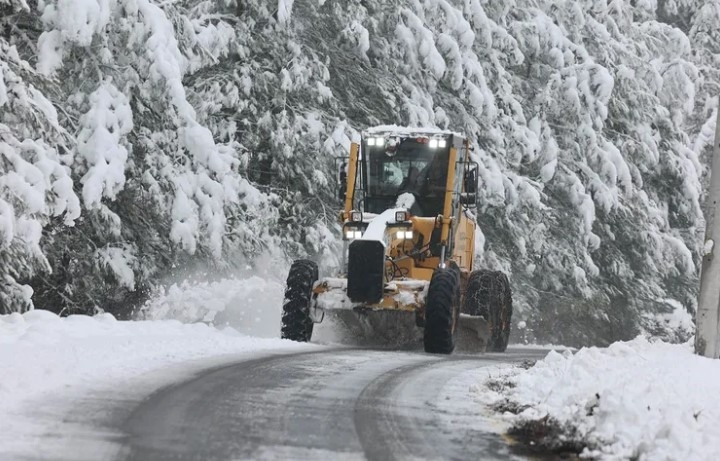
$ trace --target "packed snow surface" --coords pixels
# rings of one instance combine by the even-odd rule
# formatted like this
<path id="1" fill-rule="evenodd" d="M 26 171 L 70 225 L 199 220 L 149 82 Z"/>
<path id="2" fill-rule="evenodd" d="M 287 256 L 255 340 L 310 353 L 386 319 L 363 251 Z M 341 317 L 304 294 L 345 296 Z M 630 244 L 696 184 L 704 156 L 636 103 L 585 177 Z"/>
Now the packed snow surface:
<path id="1" fill-rule="evenodd" d="M 584 348 L 578 351 L 551 352 L 528 371 L 513 371 L 508 379 L 515 385 L 506 386 L 503 395 L 490 393 L 487 403 L 495 403 L 504 398 L 526 409 L 517 415 L 506 414 L 512 423 L 549 418 L 557 421 L 568 439 L 581 441 L 587 447 L 583 455 L 602 460 L 635 459 L 640 460 L 720 460 L 720 361 L 694 355 L 690 344 L 678 345 L 650 341 L 641 337 L 632 341 L 615 343 L 607 348 Z"/>
<path id="2" fill-rule="evenodd" d="M 0 459 L 43 459 L 48 453 L 27 450 L 41 450 L 36 439 L 57 430 L 58 423 L 72 407 L 68 402 L 80 401 L 90 395 L 100 395 L 98 402 L 139 399 L 175 379 L 189 379 L 187 375 L 202 369 L 238 360 L 246 356 L 272 350 L 291 350 L 316 347 L 278 339 L 264 339 L 245 336 L 230 328 L 220 330 L 202 323 L 183 324 L 176 320 L 118 321 L 110 315 L 60 317 L 47 311 L 36 310 L 21 314 L 0 315 Z M 49 411 L 48 406 L 58 406 L 55 412 L 61 414 L 42 419 L 37 413 Z M 163 376 L 173 370 L 173 377 Z"/>

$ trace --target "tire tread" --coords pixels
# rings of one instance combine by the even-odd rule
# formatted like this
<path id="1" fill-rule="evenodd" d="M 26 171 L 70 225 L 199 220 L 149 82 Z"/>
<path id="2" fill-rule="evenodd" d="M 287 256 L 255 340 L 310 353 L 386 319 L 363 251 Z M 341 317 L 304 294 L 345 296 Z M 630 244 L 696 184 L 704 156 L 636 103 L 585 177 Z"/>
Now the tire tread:
<path id="1" fill-rule="evenodd" d="M 459 285 L 459 272 L 452 269 L 442 269 L 438 268 L 433 274 L 426 299 L 425 310 L 424 350 L 429 353 L 448 354 L 452 353 L 455 347 L 454 334 L 456 307 L 458 303 Z"/>
<path id="2" fill-rule="evenodd" d="M 491 335 L 486 348 L 493 352 L 504 352 L 508 345 L 512 312 L 512 295 L 507 275 L 499 271 L 477 270 L 471 273 L 468 280 L 466 292 L 462 305 L 462 312 L 471 315 L 482 316 L 489 322 Z"/>
<path id="3" fill-rule="evenodd" d="M 309 342 L 312 335 L 313 323 L 310 317 L 310 305 L 312 298 L 313 283 L 318 280 L 318 268 L 315 262 L 308 260 L 295 260 L 292 265 L 287 278 L 282 315 L 281 338 L 302 342 Z"/>

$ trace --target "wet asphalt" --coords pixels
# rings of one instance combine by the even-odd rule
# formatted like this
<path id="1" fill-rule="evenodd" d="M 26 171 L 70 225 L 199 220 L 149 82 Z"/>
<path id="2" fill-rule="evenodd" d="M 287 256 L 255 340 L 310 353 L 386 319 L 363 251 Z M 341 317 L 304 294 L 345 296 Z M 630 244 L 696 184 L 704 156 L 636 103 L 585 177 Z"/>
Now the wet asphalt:
<path id="1" fill-rule="evenodd" d="M 124 444 L 118 460 L 311 460 L 410 460 L 520 459 L 512 453 L 503 437 L 489 427 L 486 413 L 470 394 L 473 381 L 478 384 L 494 365 L 542 358 L 548 351 L 510 348 L 507 353 L 439 356 L 415 352 L 351 349 L 330 349 L 253 359 L 215 369 L 185 382 L 162 389 L 140 404 L 122 424 Z"/>

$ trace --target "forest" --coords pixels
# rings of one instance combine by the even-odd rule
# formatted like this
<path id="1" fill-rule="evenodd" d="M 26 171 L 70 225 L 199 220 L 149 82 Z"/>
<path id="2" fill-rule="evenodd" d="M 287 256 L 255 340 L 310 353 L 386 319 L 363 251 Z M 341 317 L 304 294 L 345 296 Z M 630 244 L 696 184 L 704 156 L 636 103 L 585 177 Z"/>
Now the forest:
<path id="1" fill-rule="evenodd" d="M 272 259 L 283 276 L 292 258 L 312 257 L 326 273 L 339 269 L 339 240 L 336 157 L 343 157 L 364 128 L 384 124 L 449 129 L 466 134 L 474 144 L 473 158 L 479 165 L 477 266 L 507 272 L 515 298 L 516 339 L 572 345 L 605 344 L 642 333 L 678 342 L 692 334 L 704 227 L 703 210 L 720 90 L 720 0 L 277 0 L 0 0 L 0 314 L 42 308 L 63 314 L 107 312 L 126 319 L 169 280 L 227 277 L 261 257 Z"/>

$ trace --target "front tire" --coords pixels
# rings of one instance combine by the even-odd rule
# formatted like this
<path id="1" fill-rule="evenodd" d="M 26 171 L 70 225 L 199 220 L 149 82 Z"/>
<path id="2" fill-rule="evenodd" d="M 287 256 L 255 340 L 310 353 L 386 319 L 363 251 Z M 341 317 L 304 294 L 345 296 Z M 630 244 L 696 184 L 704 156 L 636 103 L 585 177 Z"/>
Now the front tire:
<path id="1" fill-rule="evenodd" d="M 425 307 L 424 349 L 426 353 L 451 354 L 455 346 L 454 334 L 456 321 L 456 306 L 458 305 L 459 279 L 457 271 L 450 269 L 443 269 L 439 268 L 434 271 L 429 287 Z"/>
<path id="2" fill-rule="evenodd" d="M 512 295 L 508 278 L 505 274 L 499 271 L 479 270 L 471 273 L 468 280 L 466 293 L 463 301 L 462 312 L 471 315 L 484 317 L 490 325 L 490 336 L 487 346 L 488 350 L 494 352 L 504 352 L 508 345 L 511 324 L 512 310 Z"/>
<path id="3" fill-rule="evenodd" d="M 310 309 L 313 285 L 318 279 L 318 268 L 315 262 L 308 260 L 296 260 L 292 265 L 287 278 L 282 317 L 281 338 L 302 342 L 308 342 L 312 338 L 313 322 L 310 316 Z"/>

